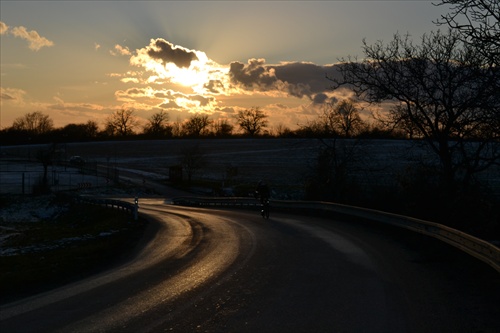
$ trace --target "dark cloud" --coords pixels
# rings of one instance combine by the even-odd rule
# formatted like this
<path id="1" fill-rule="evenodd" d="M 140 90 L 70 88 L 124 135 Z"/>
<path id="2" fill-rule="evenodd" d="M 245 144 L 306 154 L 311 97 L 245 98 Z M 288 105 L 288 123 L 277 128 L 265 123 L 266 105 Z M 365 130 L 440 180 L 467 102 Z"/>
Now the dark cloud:
<path id="1" fill-rule="evenodd" d="M 198 101 L 200 104 L 200 106 L 205 106 L 209 104 L 211 102 L 215 100 L 215 98 L 213 97 L 206 97 L 199 95 L 192 95 L 188 97 L 191 100 Z"/>
<path id="2" fill-rule="evenodd" d="M 158 108 L 163 109 L 182 109 L 175 101 L 171 100 L 167 100 L 167 101 L 157 106 Z"/>
<path id="3" fill-rule="evenodd" d="M 138 88 L 129 88 L 131 89 L 127 89 L 126 92 L 127 95 L 144 95 L 146 93 L 146 89 Z"/>
<path id="4" fill-rule="evenodd" d="M 261 59 L 250 59 L 246 65 L 240 62 L 234 62 L 230 64 L 230 69 L 229 74 L 232 82 L 241 84 L 247 88 L 252 88 L 259 87 L 264 90 L 266 90 L 273 86 L 277 81 L 277 79 L 274 74 L 272 70 L 265 66 L 265 60 Z"/>
<path id="5" fill-rule="evenodd" d="M 321 104 L 325 102 L 327 100 L 328 96 L 326 94 L 322 93 L 317 93 L 313 98 L 313 102 L 316 104 Z"/>
<path id="6" fill-rule="evenodd" d="M 224 84 L 219 80 L 209 80 L 209 82 L 204 85 L 204 88 L 208 91 L 215 94 L 220 93 L 224 91 Z"/>
<path id="7" fill-rule="evenodd" d="M 161 98 L 170 98 L 172 95 L 172 91 L 159 91 L 154 93 L 154 97 Z"/>
<path id="8" fill-rule="evenodd" d="M 333 65 L 323 66 L 310 63 L 295 62 L 293 63 L 286 63 L 274 66 L 276 77 L 283 82 L 287 82 L 290 87 L 289 89 L 291 94 L 297 97 L 309 96 L 309 98 L 318 93 L 322 93 L 331 89 L 331 82 L 325 78 L 327 73 L 333 71 Z"/>
<path id="9" fill-rule="evenodd" d="M 231 79 L 231 83 L 248 90 L 256 89 L 260 91 L 265 91 L 276 90 L 283 91 L 293 96 L 301 98 L 305 96 L 313 100 L 317 103 L 325 101 L 324 93 L 331 90 L 332 82 L 326 79 L 326 74 L 330 77 L 338 75 L 334 65 L 330 65 L 322 66 L 310 63 L 297 62 L 274 65 L 266 65 L 264 59 L 252 59 L 246 64 L 239 62 L 231 62 L 229 74 Z"/>
<path id="10" fill-rule="evenodd" d="M 184 48 L 176 46 L 165 40 L 160 38 L 158 38 L 147 47 L 147 54 L 152 58 L 161 60 L 165 64 L 170 63 L 174 63 L 178 67 L 189 67 L 192 60 L 199 60 L 195 53 Z"/>

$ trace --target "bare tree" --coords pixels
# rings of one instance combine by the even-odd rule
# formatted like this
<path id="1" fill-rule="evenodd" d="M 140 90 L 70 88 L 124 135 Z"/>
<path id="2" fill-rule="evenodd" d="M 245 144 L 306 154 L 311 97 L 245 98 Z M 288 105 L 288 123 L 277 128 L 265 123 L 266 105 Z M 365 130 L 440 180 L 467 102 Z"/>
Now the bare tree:
<path id="1" fill-rule="evenodd" d="M 326 104 L 322 118 L 323 125 L 327 133 L 334 135 L 339 135 L 345 137 L 351 137 L 351 136 L 359 133 L 365 126 L 359 114 L 360 111 L 353 100 L 341 100 L 343 101 L 328 103 Z"/>
<path id="2" fill-rule="evenodd" d="M 403 37 L 397 34 L 389 44 L 384 45 L 381 41 L 369 46 L 363 40 L 363 48 L 366 58 L 361 62 L 348 58 L 339 68 L 343 79 L 330 79 L 335 83 L 334 88 L 345 85 L 353 89 L 360 98 L 372 103 L 392 101 L 395 106 L 389 115 L 389 121 L 398 122 L 424 139 L 439 158 L 442 179 L 447 187 L 452 188 L 458 175 L 466 182 L 473 174 L 488 167 L 500 159 L 498 122 L 500 109 L 500 98 L 497 88 L 500 80 L 499 69 L 486 61 L 471 45 L 461 43 L 459 35 L 453 32 L 446 34 L 438 32 L 422 36 L 421 45 L 415 45 L 407 36 Z"/>
<path id="3" fill-rule="evenodd" d="M 289 127 L 288 127 L 282 123 L 278 123 L 272 130 L 272 134 L 277 137 L 284 137 L 291 134 L 292 132 Z"/>
<path id="4" fill-rule="evenodd" d="M 164 112 L 164 109 L 159 112 L 154 114 L 149 118 L 148 123 L 144 127 L 144 133 L 158 137 L 172 136 L 172 127 L 168 123 L 169 117 L 168 113 Z"/>
<path id="5" fill-rule="evenodd" d="M 98 124 L 94 121 L 90 120 L 86 123 L 80 124 L 68 124 L 58 131 L 64 138 L 69 139 L 76 140 L 89 139 L 97 137 L 98 131 Z"/>
<path id="6" fill-rule="evenodd" d="M 88 137 L 93 138 L 94 138 L 97 136 L 99 129 L 98 125 L 96 121 L 88 120 L 87 123 L 84 124 L 85 129 L 85 133 Z"/>
<path id="7" fill-rule="evenodd" d="M 444 15 L 436 22 L 439 25 L 447 25 L 452 29 L 458 32 L 463 42 L 469 43 L 497 66 L 500 66 L 500 1 L 496 0 L 442 0 L 437 5 L 441 6 L 446 5 L 451 5 L 451 12 Z"/>
<path id="8" fill-rule="evenodd" d="M 44 134 L 49 132 L 54 129 L 53 121 L 49 116 L 44 114 L 40 111 L 34 111 L 36 112 L 29 113 L 21 117 L 15 119 L 12 126 L 12 129 L 17 130 L 29 132 L 30 134 L 37 135 Z"/>
<path id="9" fill-rule="evenodd" d="M 323 112 L 317 119 L 312 121 L 305 125 L 301 126 L 300 133 L 303 135 L 314 137 L 351 137 L 360 133 L 367 128 L 367 126 L 360 116 L 360 109 L 356 106 L 356 102 L 352 100 L 344 100 L 339 102 L 333 101 L 329 103 L 325 103 L 323 107 Z"/>
<path id="10" fill-rule="evenodd" d="M 213 134 L 218 137 L 226 137 L 230 136 L 234 128 L 234 126 L 230 124 L 228 120 L 226 119 L 220 119 L 222 120 L 214 121 L 211 125 Z"/>
<path id="11" fill-rule="evenodd" d="M 189 183 L 191 183 L 194 175 L 207 164 L 206 159 L 202 151 L 198 145 L 195 145 L 185 150 L 181 158 L 181 163 L 183 167 L 186 171 Z"/>
<path id="12" fill-rule="evenodd" d="M 121 109 L 121 110 L 115 112 L 107 118 L 106 123 L 106 132 L 111 135 L 116 135 L 123 136 L 130 135 L 134 133 L 134 128 L 138 125 L 138 121 L 134 115 L 134 111 L 132 110 Z"/>
<path id="13" fill-rule="evenodd" d="M 212 122 L 212 120 L 210 120 L 208 115 L 195 114 L 182 124 L 182 131 L 184 135 L 193 137 L 197 137 L 206 134 L 207 130 L 209 126 Z"/>
<path id="14" fill-rule="evenodd" d="M 182 135 L 182 124 L 180 119 L 178 117 L 177 120 L 171 123 L 172 130 L 172 136 L 177 137 L 183 136 Z"/>
<path id="15" fill-rule="evenodd" d="M 267 115 L 257 107 L 255 107 L 237 112 L 239 113 L 236 116 L 237 122 L 241 129 L 243 130 L 245 134 L 252 136 L 260 134 L 262 130 L 268 126 Z"/>

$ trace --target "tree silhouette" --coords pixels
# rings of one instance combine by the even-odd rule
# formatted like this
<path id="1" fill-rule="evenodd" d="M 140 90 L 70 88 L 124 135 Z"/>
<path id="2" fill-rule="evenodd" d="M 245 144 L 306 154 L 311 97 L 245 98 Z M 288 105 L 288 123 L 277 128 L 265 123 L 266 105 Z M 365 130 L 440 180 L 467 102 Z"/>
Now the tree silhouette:
<path id="1" fill-rule="evenodd" d="M 212 130 L 213 134 L 217 137 L 229 137 L 232 133 L 234 126 L 229 123 L 227 119 L 220 119 L 222 120 L 214 121 L 212 124 Z"/>
<path id="2" fill-rule="evenodd" d="M 168 113 L 164 112 L 164 109 L 159 112 L 154 114 L 149 118 L 148 123 L 144 127 L 144 133 L 150 135 L 157 137 L 166 137 L 172 136 L 172 127 L 168 123 L 169 117 Z"/>
<path id="3" fill-rule="evenodd" d="M 257 107 L 254 107 L 249 109 L 238 111 L 237 117 L 236 115 L 237 122 L 240 127 L 244 132 L 246 134 L 253 136 L 260 134 L 262 130 L 268 126 L 267 115 Z"/>
<path id="4" fill-rule="evenodd" d="M 452 29 L 458 32 L 462 41 L 471 45 L 497 66 L 500 66 L 500 1 L 496 0 L 442 0 L 437 6 L 447 5 L 451 5 L 451 12 L 444 15 L 436 22 L 439 25 L 447 25 Z"/>
<path id="5" fill-rule="evenodd" d="M 202 150 L 200 149 L 199 145 L 195 145 L 185 150 L 181 158 L 181 164 L 186 171 L 188 179 L 188 183 L 191 184 L 193 176 L 201 169 L 206 166 L 207 162 Z"/>
<path id="6" fill-rule="evenodd" d="M 328 103 L 326 104 L 322 118 L 323 125 L 326 132 L 332 135 L 339 135 L 343 137 L 350 137 L 361 132 L 361 131 L 365 126 L 359 114 L 359 110 L 356 106 L 354 101 L 350 100 L 341 100 L 343 101 Z"/>
<path id="7" fill-rule="evenodd" d="M 11 128 L 15 130 L 25 131 L 29 133 L 34 135 L 38 135 L 45 134 L 53 130 L 53 120 L 49 116 L 44 114 L 40 111 L 34 111 L 36 112 L 29 113 L 21 117 L 15 119 Z"/>
<path id="8" fill-rule="evenodd" d="M 197 137 L 207 133 L 205 133 L 208 127 L 212 122 L 207 115 L 195 114 L 182 124 L 182 131 L 184 135 L 192 137 Z"/>
<path id="9" fill-rule="evenodd" d="M 363 40 L 363 49 L 366 56 L 365 60 L 359 62 L 350 58 L 339 67 L 342 76 L 340 80 L 333 78 L 334 88 L 344 85 L 353 89 L 360 98 L 372 103 L 392 101 L 395 106 L 388 115 L 388 121 L 405 126 L 415 134 L 424 139 L 439 158 L 443 184 L 448 188 L 452 188 L 458 176 L 466 185 L 473 175 L 497 162 L 500 157 L 500 149 L 497 142 L 500 137 L 500 125 L 499 69 L 487 61 L 472 45 L 461 43 L 460 36 L 453 32 L 446 34 L 437 32 L 422 36 L 421 45 L 416 45 L 406 36 L 395 35 L 393 40 L 385 46 L 381 41 L 369 46 Z"/>
<path id="10" fill-rule="evenodd" d="M 121 110 L 115 112 L 107 118 L 105 126 L 106 128 L 106 132 L 110 135 L 114 135 L 125 136 L 129 135 L 134 134 L 134 128 L 137 126 L 138 122 L 134 115 L 134 111 L 132 110 L 121 109 Z"/>
<path id="11" fill-rule="evenodd" d="M 68 124 L 62 128 L 57 130 L 56 131 L 58 135 L 62 135 L 65 139 L 65 141 L 72 140 L 84 140 L 96 138 L 98 134 L 98 124 L 94 121 L 90 120 L 86 123 L 80 124 Z"/>

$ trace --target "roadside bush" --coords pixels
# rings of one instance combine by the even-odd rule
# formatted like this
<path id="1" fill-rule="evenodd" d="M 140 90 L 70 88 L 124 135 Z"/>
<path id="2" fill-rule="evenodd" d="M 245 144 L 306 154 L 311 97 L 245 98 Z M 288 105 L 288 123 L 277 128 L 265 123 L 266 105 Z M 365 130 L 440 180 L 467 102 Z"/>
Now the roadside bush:
<path id="1" fill-rule="evenodd" d="M 397 176 L 399 187 L 396 191 L 402 214 L 440 223 L 477 236 L 484 239 L 500 238 L 500 209 L 500 203 L 487 189 L 478 183 L 465 187 L 458 183 L 450 193 L 450 188 L 440 184 L 438 172 L 435 168 L 427 166 L 407 168 L 403 173 Z"/>

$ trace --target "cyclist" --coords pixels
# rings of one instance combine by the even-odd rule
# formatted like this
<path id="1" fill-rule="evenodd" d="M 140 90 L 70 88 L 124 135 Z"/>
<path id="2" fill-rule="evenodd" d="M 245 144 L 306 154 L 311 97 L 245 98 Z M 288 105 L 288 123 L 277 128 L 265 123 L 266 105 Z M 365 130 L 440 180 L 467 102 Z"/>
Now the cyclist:
<path id="1" fill-rule="evenodd" d="M 256 198 L 260 198 L 261 206 L 262 204 L 262 209 L 261 213 L 263 217 L 268 218 L 269 216 L 269 204 L 270 190 L 268 186 L 263 180 L 259 181 L 258 185 L 255 191 L 255 196 Z"/>
<path id="2" fill-rule="evenodd" d="M 259 182 L 257 187 L 255 193 L 256 198 L 260 198 L 261 203 L 263 204 L 269 199 L 270 195 L 270 191 L 268 186 L 265 182 L 261 180 Z"/>

